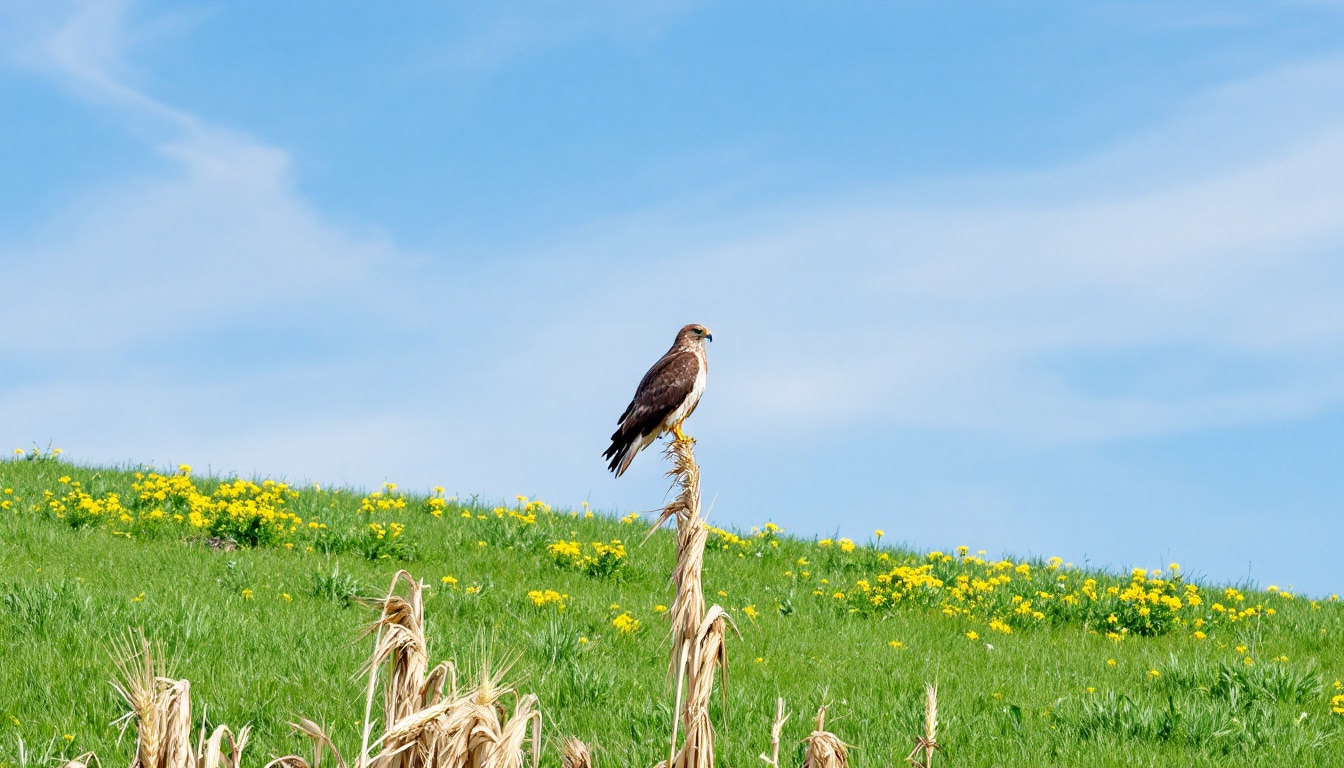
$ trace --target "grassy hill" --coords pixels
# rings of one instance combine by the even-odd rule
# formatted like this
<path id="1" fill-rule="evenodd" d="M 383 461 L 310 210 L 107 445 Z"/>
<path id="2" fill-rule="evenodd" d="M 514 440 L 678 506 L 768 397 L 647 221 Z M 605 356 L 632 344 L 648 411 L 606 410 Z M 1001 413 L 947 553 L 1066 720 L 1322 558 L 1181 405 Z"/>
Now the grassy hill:
<path id="1" fill-rule="evenodd" d="M 404 568 L 429 586 L 425 612 L 432 663 L 452 657 L 470 671 L 487 658 L 512 662 L 509 682 L 540 697 L 551 765 L 562 734 L 597 745 L 596 764 L 651 766 L 665 755 L 672 704 L 667 678 L 672 533 L 662 531 L 640 546 L 649 522 L 551 507 L 525 498 L 501 507 L 385 488 L 373 493 L 191 475 L 188 467 L 170 471 L 82 467 L 43 452 L 0 460 L 0 766 L 96 751 L 107 766 L 128 765 L 134 741 L 109 725 L 125 708 L 111 687 L 114 642 L 133 626 L 164 644 L 173 676 L 190 679 L 198 718 L 255 728 L 247 764 L 307 749 L 287 724 L 302 715 L 325 724 L 347 754 L 357 752 L 364 699 L 360 669 L 371 643 L 355 637 L 376 615 L 350 598 L 384 594 L 395 572 Z M 782 764 L 797 765 L 817 707 L 829 704 L 827 727 L 852 745 L 853 765 L 902 765 L 922 727 L 924 682 L 939 684 L 941 763 L 949 766 L 1338 765 L 1344 744 L 1344 607 L 1335 596 L 1313 600 L 1275 589 L 1191 582 L 1174 563 L 1126 574 L 1084 570 L 1059 560 L 994 560 L 973 549 L 924 554 L 887 546 L 879 532 L 864 542 L 795 539 L 763 522 L 757 530 L 712 532 L 704 567 L 705 599 L 729 609 L 742 635 L 729 641 L 727 712 L 714 705 L 721 765 L 753 766 L 767 746 L 776 695 L 784 697 L 793 716 L 784 728 Z"/>

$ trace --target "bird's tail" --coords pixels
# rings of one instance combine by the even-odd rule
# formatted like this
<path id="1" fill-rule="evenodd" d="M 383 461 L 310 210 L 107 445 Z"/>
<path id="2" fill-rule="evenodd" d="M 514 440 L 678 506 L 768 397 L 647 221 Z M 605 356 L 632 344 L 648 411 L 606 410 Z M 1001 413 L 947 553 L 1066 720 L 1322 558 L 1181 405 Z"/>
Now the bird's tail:
<path id="1" fill-rule="evenodd" d="M 603 455 L 609 462 L 608 468 L 619 478 L 629 466 L 637 452 L 635 440 L 622 443 L 614 442 Z"/>
<path id="2" fill-rule="evenodd" d="M 610 460 L 608 467 L 618 479 L 627 470 L 637 453 L 652 442 L 654 436 L 624 435 L 619 430 L 612 437 L 612 445 L 604 452 L 603 457 Z"/>

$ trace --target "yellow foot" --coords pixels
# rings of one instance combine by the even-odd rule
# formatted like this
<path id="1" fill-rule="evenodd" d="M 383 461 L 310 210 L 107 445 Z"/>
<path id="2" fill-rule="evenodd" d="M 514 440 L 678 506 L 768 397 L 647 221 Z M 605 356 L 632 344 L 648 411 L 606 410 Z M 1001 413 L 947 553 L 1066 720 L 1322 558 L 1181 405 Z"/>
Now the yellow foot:
<path id="1" fill-rule="evenodd" d="M 677 442 L 686 442 L 691 439 L 682 431 L 680 422 L 672 426 L 672 431 Z"/>

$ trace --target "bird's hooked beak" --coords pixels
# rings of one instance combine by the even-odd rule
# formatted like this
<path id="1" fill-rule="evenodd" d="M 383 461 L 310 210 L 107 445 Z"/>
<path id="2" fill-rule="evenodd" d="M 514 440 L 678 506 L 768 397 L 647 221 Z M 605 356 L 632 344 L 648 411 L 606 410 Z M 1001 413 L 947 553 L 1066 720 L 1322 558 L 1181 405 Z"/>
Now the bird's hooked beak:
<path id="1" fill-rule="evenodd" d="M 705 337 L 706 341 L 712 342 L 713 338 L 712 333 L 706 333 Z"/>

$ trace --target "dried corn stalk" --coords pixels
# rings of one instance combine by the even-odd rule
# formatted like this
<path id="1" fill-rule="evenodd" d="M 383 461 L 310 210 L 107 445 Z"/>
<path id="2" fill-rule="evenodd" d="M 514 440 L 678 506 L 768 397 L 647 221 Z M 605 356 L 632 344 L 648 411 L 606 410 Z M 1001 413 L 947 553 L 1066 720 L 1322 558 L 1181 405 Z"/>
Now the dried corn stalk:
<path id="1" fill-rule="evenodd" d="M 737 629 L 730 616 L 719 605 L 713 605 L 697 629 L 696 636 L 687 656 L 687 698 L 681 710 L 685 736 L 682 746 L 669 760 L 669 768 L 711 768 L 714 764 L 714 731 L 709 716 L 709 703 L 713 693 L 714 673 L 716 668 L 721 670 L 722 679 L 721 690 L 726 711 L 728 670 L 726 651 L 724 644 L 727 630 L 730 626 L 736 634 Z M 677 694 L 679 706 L 682 691 L 679 685 Z M 675 746 L 676 729 L 674 724 L 673 741 Z"/>
<path id="2" fill-rule="evenodd" d="M 447 661 L 426 672 L 429 659 L 423 624 L 423 586 L 404 571 L 395 575 L 386 597 L 370 604 L 380 609 L 380 617 L 363 634 L 375 636 L 374 648 L 366 667 L 369 678 L 366 694 L 366 717 L 362 733 L 361 752 L 355 768 L 521 768 L 525 761 L 524 743 L 530 739 L 533 766 L 538 765 L 540 746 L 540 716 L 535 695 L 519 696 L 501 681 L 508 667 L 492 671 L 489 661 L 483 661 L 479 680 L 473 689 L 459 693 L 456 667 Z M 305 719 L 294 726 L 314 741 L 314 760 L 311 766 L 300 756 L 290 756 L 271 762 L 277 768 L 318 768 L 323 748 L 332 748 L 340 768 L 346 767 L 327 734 L 314 722 Z M 384 734 L 373 740 L 372 708 L 378 689 L 378 675 L 383 675 Z M 511 718 L 502 702 L 510 696 L 514 699 Z M 400 585 L 406 586 L 406 596 L 396 594 Z"/>
<path id="3" fill-rule="evenodd" d="M 366 629 L 361 636 L 376 635 L 374 649 L 365 667 L 369 679 L 366 695 L 365 718 L 361 749 L 361 764 L 366 763 L 372 724 L 372 706 L 378 677 L 383 668 L 388 667 L 384 683 L 384 724 L 396 723 L 421 707 L 428 660 L 428 651 L 423 632 L 423 603 L 421 586 L 404 570 L 395 574 L 386 597 L 369 603 L 381 611 L 380 618 Z M 395 593 L 400 580 L 408 585 L 408 596 L 404 598 Z"/>
<path id="4" fill-rule="evenodd" d="M 708 535 L 708 526 L 700 514 L 699 471 L 693 455 L 693 440 L 671 442 L 664 453 L 674 465 L 668 474 L 682 490 L 664 509 L 651 528 L 649 536 L 671 518 L 676 521 L 677 535 L 675 564 L 671 580 L 674 588 L 674 597 L 668 614 L 671 622 L 671 656 L 669 666 L 669 682 L 680 690 L 688 669 L 690 652 L 705 613 L 702 580 L 704 550 Z"/>
<path id="5" fill-rule="evenodd" d="M 592 768 L 592 762 L 589 749 L 582 741 L 575 737 L 570 737 L 565 742 L 561 752 L 561 760 L 562 768 Z"/>
<path id="6" fill-rule="evenodd" d="M 190 683 L 186 680 L 174 680 L 167 675 L 161 649 L 156 650 L 142 633 L 129 635 L 117 648 L 117 666 L 120 676 L 111 683 L 131 708 L 118 722 L 135 724 L 137 736 L 132 768 L 239 768 L 242 751 L 248 741 L 249 727 L 245 726 L 235 735 L 227 726 L 221 725 L 206 739 L 203 730 L 194 749 L 191 743 L 191 716 Z M 87 758 L 97 759 L 91 753 L 70 762 L 87 766 Z"/>
<path id="7" fill-rule="evenodd" d="M 826 707 L 822 706 L 818 711 L 816 729 L 805 739 L 806 747 L 805 757 L 803 768 L 848 768 L 847 752 L 850 747 L 843 742 L 834 734 L 824 730 Z"/>
<path id="8" fill-rule="evenodd" d="M 99 768 L 101 768 L 101 762 L 95 753 L 90 751 L 73 758 L 62 765 L 62 768 L 88 768 L 91 762 Z M 20 765 L 24 761 L 20 759 Z M 22 752 L 20 757 L 23 758 Z"/>
<path id="9" fill-rule="evenodd" d="M 758 757 L 773 768 L 779 768 L 779 748 L 782 729 L 789 716 L 785 711 L 785 703 L 783 697 L 778 697 L 777 702 L 776 713 L 771 730 L 770 755 L 762 754 Z"/>
<path id="10" fill-rule="evenodd" d="M 666 506 L 650 531 L 650 535 L 670 519 L 675 519 L 677 530 L 676 556 L 672 580 L 674 596 L 669 612 L 672 642 L 668 681 L 679 688 L 687 671 L 689 651 L 705 613 L 702 580 L 704 550 L 708 535 L 708 526 L 700 513 L 699 471 L 693 455 L 694 440 L 671 442 L 664 453 L 673 463 L 673 468 L 668 474 L 681 489 L 673 501 Z"/>
<path id="11" fill-rule="evenodd" d="M 924 733 L 916 739 L 916 743 L 907 760 L 913 768 L 929 768 L 932 764 L 932 756 L 935 751 L 941 751 L 941 746 L 936 741 L 937 719 L 937 683 L 926 683 L 925 716 Z M 918 757 L 923 752 L 922 762 Z"/>

